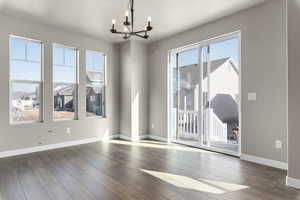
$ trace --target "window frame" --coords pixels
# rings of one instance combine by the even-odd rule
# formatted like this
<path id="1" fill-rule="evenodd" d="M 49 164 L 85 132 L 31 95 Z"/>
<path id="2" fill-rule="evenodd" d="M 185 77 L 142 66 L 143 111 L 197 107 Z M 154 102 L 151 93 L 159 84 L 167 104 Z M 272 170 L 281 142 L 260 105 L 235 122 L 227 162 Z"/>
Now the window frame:
<path id="1" fill-rule="evenodd" d="M 88 116 L 87 114 L 86 105 L 87 107 L 87 102 L 85 100 L 85 112 L 85 116 L 87 119 L 102 118 L 107 118 L 106 111 L 106 96 L 107 78 L 107 55 L 104 53 L 100 51 L 91 50 L 87 49 L 86 51 L 85 49 L 85 68 L 84 66 L 85 72 L 85 78 L 86 76 L 88 71 L 87 70 L 87 53 L 91 53 L 92 54 L 104 56 L 104 76 L 103 85 L 98 86 L 94 86 L 89 84 L 86 82 L 85 83 L 85 99 L 86 100 L 87 95 L 86 90 L 87 92 L 87 87 L 94 87 L 99 88 L 103 87 L 103 96 L 101 104 L 103 105 L 103 115 L 99 116 Z M 86 78 L 85 79 L 86 81 Z"/>
<path id="2" fill-rule="evenodd" d="M 52 75 L 52 121 L 56 122 L 59 121 L 68 121 L 79 120 L 79 90 L 78 92 L 79 84 L 79 67 L 80 63 L 79 62 L 79 48 L 66 45 L 59 43 L 53 43 L 52 46 L 52 74 L 54 74 L 54 66 L 58 66 L 65 67 L 65 66 L 69 67 L 73 67 L 74 66 L 65 65 L 65 49 L 71 49 L 76 51 L 76 66 L 75 74 L 76 72 L 75 79 L 75 83 L 61 82 L 55 82 L 54 79 L 54 75 Z M 74 113 L 74 117 L 72 118 L 55 118 L 54 115 L 55 110 L 54 109 L 54 84 L 58 84 L 73 85 L 75 86 L 75 92 L 74 99 L 73 101 L 75 106 L 73 107 L 75 108 Z M 62 48 L 64 49 L 63 57 L 64 61 L 64 65 L 54 63 L 54 54 L 53 54 L 55 47 Z"/>
<path id="3" fill-rule="evenodd" d="M 43 123 L 44 121 L 44 43 L 40 40 L 33 39 L 31 38 L 14 35 L 10 34 L 8 38 L 9 38 L 9 121 L 10 125 L 28 124 L 35 123 Z M 39 85 L 39 101 L 40 105 L 39 112 L 39 118 L 38 120 L 16 121 L 13 120 L 12 109 L 12 97 L 13 87 L 14 83 L 35 84 Z M 34 63 L 40 63 L 40 74 L 41 78 L 40 81 L 22 80 L 17 80 L 11 79 L 11 75 L 12 73 L 11 69 L 13 60 L 20 61 L 22 61 Z M 11 41 L 12 39 L 25 41 L 26 42 L 31 42 L 39 44 L 41 49 L 41 58 L 40 62 L 27 59 L 27 48 L 25 48 L 25 59 L 17 59 L 11 58 L 11 54 L 12 46 Z"/>

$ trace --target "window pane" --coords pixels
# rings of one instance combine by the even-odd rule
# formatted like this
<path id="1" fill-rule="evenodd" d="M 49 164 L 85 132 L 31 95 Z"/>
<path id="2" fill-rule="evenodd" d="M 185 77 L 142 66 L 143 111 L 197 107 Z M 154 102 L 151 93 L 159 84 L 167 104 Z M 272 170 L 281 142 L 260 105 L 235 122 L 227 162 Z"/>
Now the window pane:
<path id="1" fill-rule="evenodd" d="M 106 56 L 101 55 L 97 55 L 95 53 L 93 57 L 95 70 L 102 70 L 104 69 L 105 57 Z"/>
<path id="2" fill-rule="evenodd" d="M 25 121 L 36 121 L 40 120 L 40 99 L 39 95 L 40 93 L 39 88 L 40 88 L 39 84 L 31 83 L 12 83 L 11 106 L 12 121 L 14 122 Z"/>
<path id="3" fill-rule="evenodd" d="M 64 48 L 58 47 L 55 46 L 53 49 L 53 64 L 56 65 L 64 65 Z"/>
<path id="4" fill-rule="evenodd" d="M 92 54 L 88 53 L 86 53 L 86 59 L 85 57 L 86 61 L 86 67 L 88 71 L 93 70 L 93 65 L 94 67 L 93 62 L 93 58 Z"/>
<path id="5" fill-rule="evenodd" d="M 76 90 L 76 85 L 68 84 L 54 84 L 54 115 L 54 119 L 74 119 L 75 117 L 76 106 L 75 102 Z"/>
<path id="6" fill-rule="evenodd" d="M 77 103 L 76 105 L 77 94 L 76 90 L 77 80 L 77 50 L 72 48 L 62 47 L 54 45 L 54 52 L 53 58 L 54 62 L 59 64 L 54 64 L 53 69 L 53 80 L 54 86 L 53 84 L 54 96 L 54 111 L 53 115 L 54 119 L 76 119 L 76 109 Z"/>
<path id="7" fill-rule="evenodd" d="M 11 60 L 11 64 L 10 77 L 12 80 L 18 80 L 37 81 L 41 81 L 41 63 L 32 62 L 28 62 L 19 60 Z"/>
<path id="8" fill-rule="evenodd" d="M 93 82 L 100 83 L 104 84 L 105 68 L 105 56 L 99 53 L 96 53 L 87 51 L 86 56 L 86 61 L 87 79 L 87 83 L 89 84 L 93 84 Z"/>
<path id="9" fill-rule="evenodd" d="M 101 53 L 89 51 L 87 51 L 86 54 L 86 77 L 87 81 L 86 102 L 86 108 L 87 116 L 90 117 L 104 116 L 104 103 L 105 95 L 104 91 L 105 73 L 105 57 L 106 56 Z"/>
<path id="10" fill-rule="evenodd" d="M 10 96 L 11 106 L 11 118 L 12 122 L 29 121 L 37 121 L 42 120 L 40 116 L 40 99 L 39 95 L 41 90 L 42 76 L 42 67 L 41 63 L 42 59 L 42 43 L 28 40 L 26 39 L 16 38 L 12 36 L 10 39 L 10 70 L 11 92 Z"/>
<path id="11" fill-rule="evenodd" d="M 95 87 L 87 86 L 86 93 L 87 94 L 86 99 L 86 105 L 87 117 L 91 117 L 104 116 L 104 88 L 102 87 Z"/>
<path id="12" fill-rule="evenodd" d="M 54 65 L 53 68 L 53 82 L 58 83 L 58 82 L 62 83 L 76 83 L 76 68 L 74 67 L 62 66 L 58 66 Z"/>
<path id="13" fill-rule="evenodd" d="M 42 61 L 41 60 L 41 45 L 39 43 L 35 43 L 29 42 L 27 44 L 27 60 L 38 62 Z"/>
<path id="14" fill-rule="evenodd" d="M 198 64 L 199 58 L 199 52 L 198 48 L 196 48 L 182 52 L 178 54 L 178 65 L 179 67 L 183 66 L 187 66 L 191 65 Z"/>
<path id="15" fill-rule="evenodd" d="M 70 66 L 76 66 L 76 60 L 77 62 L 76 56 L 76 52 L 78 52 L 74 49 L 71 49 L 65 48 L 65 65 Z"/>
<path id="16" fill-rule="evenodd" d="M 10 41 L 10 58 L 13 59 L 22 59 L 22 60 L 26 59 L 25 48 L 26 50 L 26 42 L 22 40 L 14 38 L 11 38 Z"/>
<path id="17" fill-rule="evenodd" d="M 239 62 L 239 52 L 237 47 L 239 46 L 239 38 L 235 38 L 233 39 L 232 39 L 215 43 L 214 43 L 210 45 L 210 60 L 216 60 L 228 58 L 232 58 L 237 65 Z"/>

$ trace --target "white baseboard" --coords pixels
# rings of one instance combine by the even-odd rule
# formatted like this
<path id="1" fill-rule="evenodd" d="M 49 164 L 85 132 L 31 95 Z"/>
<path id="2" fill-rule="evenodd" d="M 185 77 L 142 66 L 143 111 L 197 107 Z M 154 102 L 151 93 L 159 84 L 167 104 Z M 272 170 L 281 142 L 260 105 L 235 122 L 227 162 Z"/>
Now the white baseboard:
<path id="1" fill-rule="evenodd" d="M 276 168 L 286 170 L 288 169 L 288 164 L 285 162 L 278 161 L 274 160 L 268 159 L 263 158 L 250 155 L 244 154 L 243 154 L 240 156 L 241 160 L 242 160 L 259 164 Z"/>
<path id="2" fill-rule="evenodd" d="M 131 137 L 123 135 L 119 135 L 119 138 L 127 141 L 131 141 Z"/>
<path id="3" fill-rule="evenodd" d="M 149 135 L 148 138 L 150 139 L 159 141 L 164 142 L 168 142 L 168 139 L 166 138 L 161 137 L 153 135 Z"/>
<path id="4" fill-rule="evenodd" d="M 123 140 L 135 142 L 138 141 L 149 138 L 149 135 L 143 135 L 136 137 L 132 137 L 123 135 L 119 135 L 119 138 L 123 139 Z"/>
<path id="5" fill-rule="evenodd" d="M 286 179 L 286 185 L 297 189 L 300 189 L 300 180 L 298 179 L 292 178 L 287 176 Z"/>
<path id="6" fill-rule="evenodd" d="M 46 145 L 32 147 L 28 148 L 13 150 L 0 152 L 0 158 L 10 157 L 19 155 L 32 153 L 55 149 L 73 146 L 84 144 L 97 142 L 101 141 L 105 141 L 117 138 L 119 138 L 119 136 L 115 135 L 111 136 L 98 138 L 91 138 L 78 140 L 61 143 Z"/>

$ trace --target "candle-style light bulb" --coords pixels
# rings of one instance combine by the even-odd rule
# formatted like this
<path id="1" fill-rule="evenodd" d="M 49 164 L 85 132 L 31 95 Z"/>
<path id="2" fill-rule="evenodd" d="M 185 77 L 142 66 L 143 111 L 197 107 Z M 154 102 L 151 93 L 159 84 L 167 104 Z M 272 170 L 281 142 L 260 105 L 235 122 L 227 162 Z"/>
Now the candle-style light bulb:
<path id="1" fill-rule="evenodd" d="M 112 27 L 111 32 L 113 33 L 117 32 L 116 31 L 115 27 L 116 21 L 114 18 L 112 21 Z"/>
<path id="2" fill-rule="evenodd" d="M 147 31 L 151 31 L 153 27 L 151 25 L 152 18 L 149 16 L 148 19 Z"/>
<path id="3" fill-rule="evenodd" d="M 129 18 L 129 14 L 128 9 L 125 13 L 125 20 L 124 25 L 126 26 L 130 25 Z"/>

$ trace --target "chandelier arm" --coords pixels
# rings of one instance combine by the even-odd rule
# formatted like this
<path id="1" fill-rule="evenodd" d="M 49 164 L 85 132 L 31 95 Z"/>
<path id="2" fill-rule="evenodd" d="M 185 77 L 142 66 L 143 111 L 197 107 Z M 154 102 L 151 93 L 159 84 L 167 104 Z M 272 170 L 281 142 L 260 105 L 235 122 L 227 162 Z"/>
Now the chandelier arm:
<path id="1" fill-rule="evenodd" d="M 128 32 L 124 32 L 116 31 L 117 32 L 113 32 L 113 34 L 130 34 Z"/>
<path id="2" fill-rule="evenodd" d="M 146 39 L 148 38 L 144 38 L 146 37 L 137 33 L 133 34 L 141 38 Z"/>
<path id="3" fill-rule="evenodd" d="M 136 34 L 149 32 L 145 30 L 140 30 L 142 31 L 138 31 L 134 32 Z"/>

